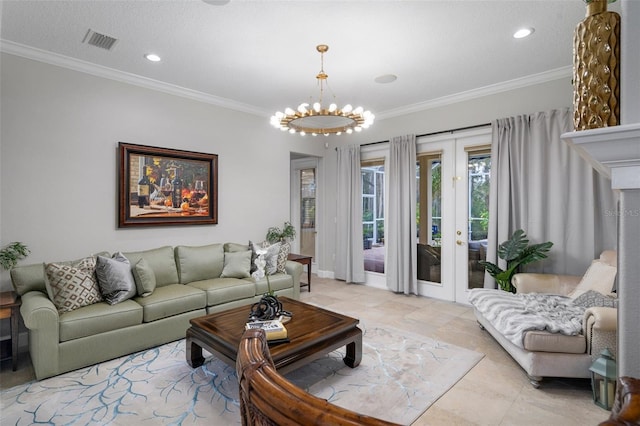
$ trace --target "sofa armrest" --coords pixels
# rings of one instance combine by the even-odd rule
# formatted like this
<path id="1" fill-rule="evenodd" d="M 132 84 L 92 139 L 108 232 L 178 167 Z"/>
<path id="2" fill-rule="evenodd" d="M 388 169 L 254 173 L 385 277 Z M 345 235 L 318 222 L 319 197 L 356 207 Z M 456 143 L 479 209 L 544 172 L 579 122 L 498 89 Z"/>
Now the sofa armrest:
<path id="1" fill-rule="evenodd" d="M 544 293 L 564 295 L 568 295 L 579 283 L 582 277 L 579 276 L 567 275 L 532 273 L 518 273 L 513 276 L 512 281 L 517 293 Z"/>
<path id="2" fill-rule="evenodd" d="M 617 331 L 617 309 L 609 307 L 592 307 L 586 309 L 583 321 L 583 326 L 586 330 L 588 327 L 600 331 Z"/>
<path id="3" fill-rule="evenodd" d="M 46 294 L 40 291 L 29 291 L 22 296 L 22 304 L 20 310 L 24 323 L 29 331 L 29 349 L 36 378 L 48 377 L 59 374 L 59 316 L 56 308 Z"/>
<path id="4" fill-rule="evenodd" d="M 294 295 L 294 299 L 299 300 L 300 298 L 300 278 L 303 271 L 303 267 L 301 263 L 293 261 L 287 260 L 285 266 L 285 270 L 288 275 L 292 276 L 293 282 Z"/>
<path id="5" fill-rule="evenodd" d="M 583 319 L 583 331 L 587 341 L 587 349 L 594 359 L 600 355 L 601 351 L 607 348 L 617 357 L 617 309 L 609 307 L 591 307 L 586 310 Z"/>

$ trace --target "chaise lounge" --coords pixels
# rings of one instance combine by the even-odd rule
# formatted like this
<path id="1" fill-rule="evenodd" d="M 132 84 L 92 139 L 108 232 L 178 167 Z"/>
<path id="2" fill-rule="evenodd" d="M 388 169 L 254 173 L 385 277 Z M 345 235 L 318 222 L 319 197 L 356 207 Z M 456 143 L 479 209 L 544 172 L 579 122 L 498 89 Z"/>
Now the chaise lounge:
<path id="1" fill-rule="evenodd" d="M 517 291 L 515 295 L 501 290 L 483 289 L 471 289 L 469 299 L 473 306 L 475 315 L 480 326 L 491 334 L 496 340 L 526 372 L 532 385 L 537 388 L 544 377 L 590 378 L 589 368 L 594 360 L 607 347 L 615 356 L 617 329 L 617 300 L 612 292 L 616 273 L 617 258 L 615 251 L 604 251 L 598 259 L 594 260 L 583 277 L 563 275 L 523 273 L 514 275 L 512 282 Z M 565 321 L 561 324 L 553 321 L 559 317 Z"/>

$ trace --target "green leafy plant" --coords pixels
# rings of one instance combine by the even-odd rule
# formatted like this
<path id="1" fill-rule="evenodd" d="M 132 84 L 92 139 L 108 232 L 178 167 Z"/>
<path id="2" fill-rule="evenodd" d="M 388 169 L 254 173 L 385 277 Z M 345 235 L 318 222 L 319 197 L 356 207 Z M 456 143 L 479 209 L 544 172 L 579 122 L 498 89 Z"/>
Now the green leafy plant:
<path id="1" fill-rule="evenodd" d="M 290 241 L 294 239 L 296 235 L 296 231 L 294 226 L 288 221 L 285 221 L 282 230 L 278 227 L 270 227 L 267 232 L 265 239 L 270 243 L 274 243 L 282 241 Z"/>
<path id="2" fill-rule="evenodd" d="M 25 245 L 20 242 L 13 242 L 8 245 L 0 250 L 0 264 L 4 270 L 9 270 L 16 266 L 19 260 L 27 257 L 30 252 L 26 245 Z"/>
<path id="3" fill-rule="evenodd" d="M 505 271 L 495 264 L 483 260 L 479 262 L 496 281 L 502 290 L 514 293 L 515 289 L 511 283 L 511 279 L 521 266 L 547 258 L 546 254 L 554 244 L 551 242 L 546 242 L 538 244 L 530 245 L 526 233 L 521 229 L 517 229 L 508 240 L 503 242 L 498 248 L 498 256 L 507 262 L 507 268 Z"/>

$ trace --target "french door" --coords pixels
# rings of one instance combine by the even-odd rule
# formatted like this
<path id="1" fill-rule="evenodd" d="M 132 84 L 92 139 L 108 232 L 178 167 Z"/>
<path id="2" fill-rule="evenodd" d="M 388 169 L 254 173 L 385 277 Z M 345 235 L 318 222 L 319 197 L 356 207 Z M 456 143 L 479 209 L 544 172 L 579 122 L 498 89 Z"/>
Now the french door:
<path id="1" fill-rule="evenodd" d="M 426 296 L 468 304 L 467 293 L 470 288 L 483 287 L 484 269 L 478 262 L 486 258 L 491 158 L 490 149 L 490 128 L 473 131 L 419 138 L 418 142 L 416 172 L 418 183 L 417 207 L 418 241 L 417 257 L 419 293 Z"/>

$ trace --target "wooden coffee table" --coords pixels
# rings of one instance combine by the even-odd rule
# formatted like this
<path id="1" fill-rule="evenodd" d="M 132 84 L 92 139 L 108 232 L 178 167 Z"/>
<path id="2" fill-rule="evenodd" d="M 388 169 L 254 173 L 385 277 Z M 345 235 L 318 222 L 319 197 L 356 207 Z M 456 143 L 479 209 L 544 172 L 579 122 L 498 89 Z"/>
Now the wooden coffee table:
<path id="1" fill-rule="evenodd" d="M 284 309 L 292 313 L 293 317 L 286 325 L 290 342 L 270 346 L 270 352 L 276 368 L 281 374 L 285 374 L 327 354 L 334 350 L 346 345 L 346 355 L 343 360 L 348 367 L 355 368 L 360 364 L 362 356 L 362 331 L 357 327 L 359 320 L 285 297 L 279 297 Z M 186 333 L 186 360 L 191 367 L 199 367 L 204 363 L 203 348 L 235 368 L 238 348 L 250 310 L 250 305 L 237 308 L 196 318 L 190 320 L 191 326 Z"/>

